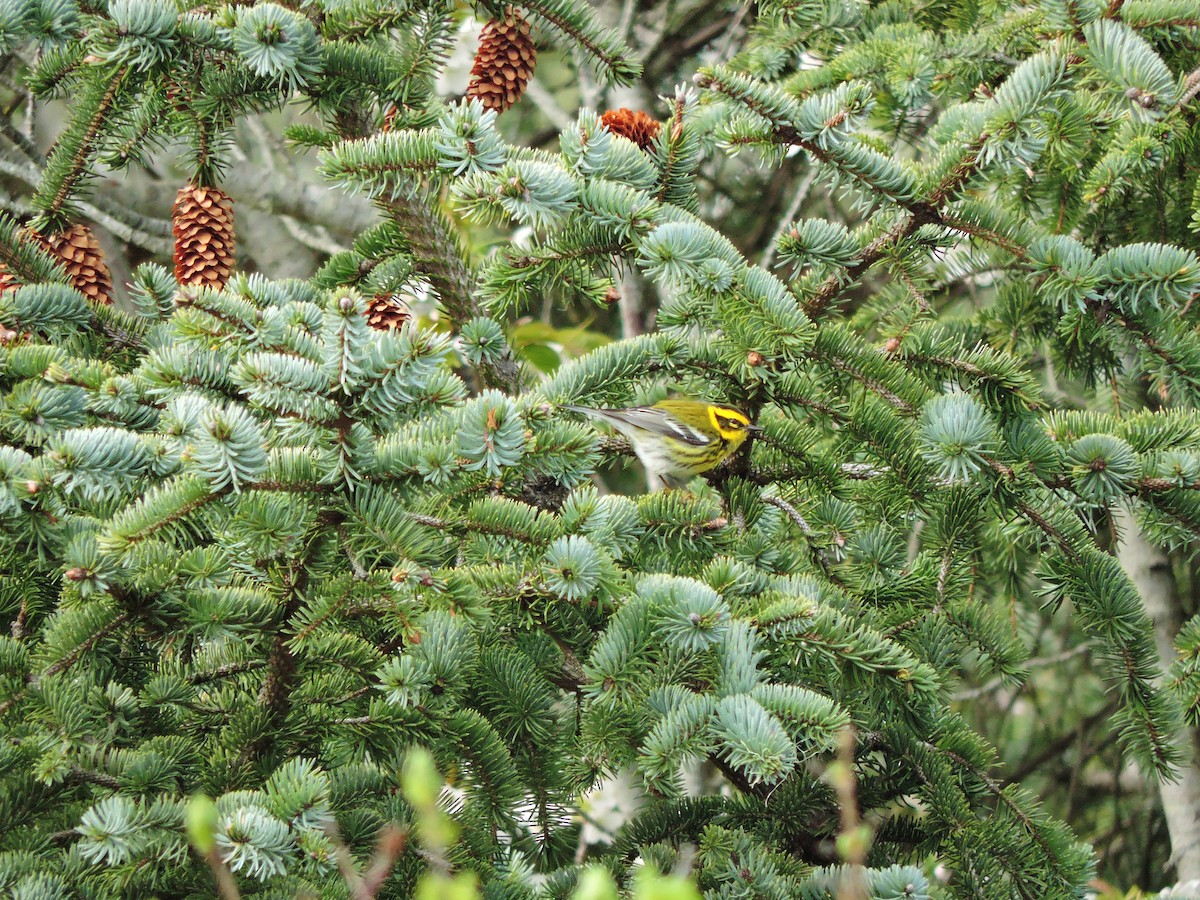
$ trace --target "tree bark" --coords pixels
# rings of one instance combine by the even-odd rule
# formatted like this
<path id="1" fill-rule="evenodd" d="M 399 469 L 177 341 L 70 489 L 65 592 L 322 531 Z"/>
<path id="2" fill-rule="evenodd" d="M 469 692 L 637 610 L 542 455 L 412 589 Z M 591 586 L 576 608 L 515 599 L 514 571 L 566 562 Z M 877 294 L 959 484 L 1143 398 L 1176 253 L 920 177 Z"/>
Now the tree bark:
<path id="1" fill-rule="evenodd" d="M 1182 616 L 1169 559 L 1163 551 L 1147 541 L 1135 519 L 1125 511 L 1114 514 L 1122 532 L 1122 539 L 1117 550 L 1117 558 L 1139 591 L 1147 612 L 1153 620 L 1160 661 L 1165 672 L 1175 658 L 1174 639 L 1182 623 Z M 1185 728 L 1179 739 L 1185 751 L 1185 764 L 1181 767 L 1177 782 L 1160 781 L 1158 787 L 1171 844 L 1171 861 L 1175 868 L 1175 876 L 1178 882 L 1200 880 L 1200 770 L 1195 766 L 1198 758 L 1196 735 L 1193 729 Z"/>

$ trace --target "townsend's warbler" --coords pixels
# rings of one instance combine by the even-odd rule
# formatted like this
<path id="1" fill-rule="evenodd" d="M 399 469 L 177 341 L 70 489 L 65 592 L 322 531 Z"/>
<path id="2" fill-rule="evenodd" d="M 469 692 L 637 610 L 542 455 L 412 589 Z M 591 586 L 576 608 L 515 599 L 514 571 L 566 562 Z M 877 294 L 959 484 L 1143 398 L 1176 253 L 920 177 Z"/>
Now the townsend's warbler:
<path id="1" fill-rule="evenodd" d="M 714 468 L 736 452 L 751 432 L 761 430 L 737 409 L 691 400 L 663 400 L 651 406 L 616 409 L 595 409 L 573 406 L 562 407 L 605 422 L 630 439 L 633 449 L 647 471 L 662 478 L 687 478 Z"/>

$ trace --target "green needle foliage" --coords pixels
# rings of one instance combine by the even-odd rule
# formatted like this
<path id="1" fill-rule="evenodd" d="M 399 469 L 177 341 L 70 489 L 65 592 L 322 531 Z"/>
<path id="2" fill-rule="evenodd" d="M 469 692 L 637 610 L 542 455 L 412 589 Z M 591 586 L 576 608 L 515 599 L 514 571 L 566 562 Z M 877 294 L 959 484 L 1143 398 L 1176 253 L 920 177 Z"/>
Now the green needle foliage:
<path id="1" fill-rule="evenodd" d="M 0 218 L 0 261 L 24 286 L 0 293 L 0 389 L 0 887 L 15 897 L 211 896 L 232 877 L 245 897 L 391 896 L 611 897 L 640 883 L 644 896 L 689 896 L 692 888 L 656 877 L 683 871 L 706 897 L 1082 897 L 1094 870 L 1092 850 L 995 769 L 995 753 L 950 700 L 965 664 L 1016 684 L 1028 652 L 994 589 L 1016 557 L 1034 562 L 1040 603 L 1070 609 L 1115 700 L 1119 747 L 1149 778 L 1170 778 L 1180 758 L 1175 734 L 1200 709 L 1200 629 L 1186 628 L 1175 677 L 1164 685 L 1150 620 L 1132 583 L 1102 544 L 1111 510 L 1128 508 L 1157 543 L 1182 547 L 1200 537 L 1200 290 L 1196 19 L 1175 3 L 759 2 L 745 48 L 666 99 L 660 135 L 646 150 L 603 129 L 595 111 L 582 109 L 551 150 L 513 144 L 480 106 L 439 96 L 436 84 L 464 12 L 445 2 L 210 3 L 193 8 L 143 0 L 0 0 L 0 51 L 40 99 L 69 98 L 71 115 L 29 204 L 34 228 L 56 230 L 78 215 L 90 181 L 169 147 L 199 183 L 219 182 L 239 119 L 299 99 L 312 115 L 289 136 L 315 151 L 324 177 L 377 203 L 382 220 L 307 282 L 238 275 L 221 291 L 175 285 L 165 268 L 145 264 L 120 309 L 93 308 L 11 218 Z M 672 391 L 740 406 L 764 429 L 735 461 L 685 490 L 633 496 L 599 492 L 592 477 L 612 447 L 563 405 L 631 405 Z M 779 231 L 772 269 L 756 266 L 700 212 L 696 173 L 708 158 L 740 150 L 774 165 L 798 153 L 856 213 L 844 222 L 800 218 Z M 658 302 L 657 331 L 604 345 L 538 380 L 507 343 L 512 318 L 548 297 L 565 310 L 605 306 L 622 271 L 642 277 Z M 518 5 L 547 39 L 611 84 L 631 81 L 639 63 L 579 0 L 532 0 Z M 1040 375 L 1048 366 L 1084 389 L 1146 382 L 1158 411 L 1055 412 Z M 610 842 L 589 846 L 580 833 L 584 795 L 623 771 L 647 792 Z M 374 332 L 363 315 L 370 295 L 420 284 L 439 302 L 439 321 Z M 523 232 L 480 260 L 463 254 L 459 227 Z M 389 833 L 402 836 L 370 891 L 361 877 Z M 684 775 L 700 766 L 722 787 L 696 793 Z M 827 775 L 839 751 L 851 774 L 849 793 Z"/>

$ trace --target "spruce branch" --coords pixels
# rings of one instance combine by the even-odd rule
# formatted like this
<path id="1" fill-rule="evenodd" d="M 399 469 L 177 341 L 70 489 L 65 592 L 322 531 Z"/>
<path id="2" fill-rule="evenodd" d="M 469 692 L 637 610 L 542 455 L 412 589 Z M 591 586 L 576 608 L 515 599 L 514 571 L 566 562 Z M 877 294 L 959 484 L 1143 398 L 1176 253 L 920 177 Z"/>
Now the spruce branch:
<path id="1" fill-rule="evenodd" d="M 0 264 L 24 283 L 33 284 L 46 282 L 60 284 L 70 283 L 70 278 L 62 266 L 61 261 L 52 257 L 40 243 L 30 239 L 15 220 L 0 212 Z"/>
<path id="2" fill-rule="evenodd" d="M 959 893 L 1080 894 L 1092 874 L 1088 852 L 1034 800 L 992 774 L 991 735 L 1012 752 L 1003 723 L 956 709 L 941 674 L 959 665 L 1018 679 L 1028 630 L 1089 655 L 1077 692 L 1054 693 L 1069 732 L 1097 684 L 1115 688 L 1116 754 L 1169 776 L 1176 696 L 1193 694 L 1190 681 L 1160 692 L 1146 610 L 1096 537 L 1116 504 L 1134 504 L 1150 537 L 1181 545 L 1200 530 L 1200 420 L 1179 410 L 1132 416 L 1117 380 L 1150 378 L 1175 407 L 1198 404 L 1200 266 L 1187 230 L 1200 200 L 1187 159 L 1193 41 L 1178 31 L 1183 0 L 1107 0 L 1097 8 L 947 8 L 942 30 L 906 0 L 885 12 L 771 0 L 749 33 L 750 6 L 730 14 L 687 0 L 668 17 L 624 2 L 620 33 L 651 47 L 656 78 L 731 24 L 709 86 L 731 100 L 732 116 L 678 89 L 655 142 L 631 145 L 583 112 L 554 149 L 511 146 L 475 106 L 441 107 L 436 87 L 459 21 L 452 4 L 344 0 L 323 10 L 260 2 L 181 13 L 123 0 L 107 12 L 48 2 L 37 22 L 0 11 L 0 42 L 17 42 L 3 74 L 0 171 L 19 192 L 38 180 L 36 154 L 15 121 L 30 85 L 55 90 L 73 115 L 40 190 L 75 179 L 55 215 L 80 210 L 135 243 L 165 236 L 136 210 L 170 206 L 139 166 L 189 138 L 186 166 L 216 168 L 239 121 L 295 95 L 309 106 L 292 139 L 318 149 L 358 196 L 342 202 L 260 144 L 222 182 L 236 196 L 302 244 L 337 251 L 313 280 L 237 276 L 226 291 L 181 291 L 153 264 L 134 274 L 136 316 L 84 306 L 57 265 L 0 218 L 0 566 L 0 601 L 17 639 L 0 639 L 3 724 L 0 790 L 49 841 L 35 853 L 0 835 L 0 883 L 40 896 L 70 875 L 84 892 L 148 892 L 209 879 L 201 863 L 171 850 L 182 785 L 214 785 L 224 855 L 214 877 L 365 897 L 415 889 L 424 870 L 473 872 L 482 891 L 571 893 L 592 856 L 624 886 L 638 858 L 647 872 L 674 866 L 680 845 L 701 841 L 697 878 L 767 896 L 936 893 L 911 858 L 936 855 Z M 591 480 L 602 453 L 631 453 L 627 440 L 599 439 L 562 407 L 642 405 L 674 392 L 743 409 L 761 429 L 693 491 L 624 497 Z M 660 797 L 617 829 L 617 852 L 578 839 L 578 800 L 598 775 L 632 764 Z M 535 0 L 527 12 L 605 69 L 625 54 L 577 0 Z M 330 821 L 359 853 L 382 824 L 417 809 L 447 830 L 362 873 Z M 632 260 L 647 277 L 641 306 L 659 331 L 622 340 L 613 290 Z M 397 755 L 419 744 L 448 772 L 396 797 Z M 688 797 L 675 777 L 690 759 L 721 772 L 735 796 Z M 547 376 L 528 390 L 500 319 L 540 305 L 544 322 L 517 322 L 512 337 Z M 842 744 L 841 803 L 819 779 L 844 721 L 861 728 L 857 750 Z M 90 205 L 78 199 L 96 158 L 127 173 L 118 193 L 101 182 Z M 118 58 L 135 60 L 97 130 L 89 131 Z M 790 285 L 744 258 L 775 229 L 779 239 L 761 258 L 788 264 Z M 765 149 L 771 172 L 711 158 L 743 146 Z M 52 815 L 28 775 L 65 781 Z M 1122 414 L 1055 408 L 1097 405 L 1106 379 Z M 503 130 L 526 145 L 535 125 L 516 111 Z M 1068 814 L 1088 829 L 1094 800 L 1074 794 Z M 470 214 L 461 225 L 442 212 L 443 189 Z M 441 302 L 441 325 L 422 326 L 425 296 Z M 831 221 L 796 218 L 824 201 Z M 879 822 L 869 853 L 859 826 Z"/>
<path id="3" fill-rule="evenodd" d="M 64 136 L 50 154 L 42 186 L 33 198 L 33 204 L 40 212 L 33 224 L 34 230 L 56 232 L 67 225 L 64 207 L 81 181 L 88 176 L 88 168 L 106 119 L 112 110 L 127 76 L 128 68 L 121 65 L 109 76 L 104 90 L 90 102 L 89 118 Z"/>
<path id="4" fill-rule="evenodd" d="M 90 784 L 102 787 L 108 790 L 118 790 L 121 786 L 120 780 L 113 776 L 105 773 L 87 770 L 77 765 L 71 765 L 69 772 L 69 776 L 72 781 L 79 783 Z"/>
<path id="5" fill-rule="evenodd" d="M 906 415 L 912 415 L 915 411 L 915 407 L 878 379 L 873 378 L 863 371 L 862 367 L 854 365 L 851 361 L 837 355 L 819 350 L 812 352 L 812 357 L 818 362 L 828 365 L 835 370 L 849 375 L 886 401 L 890 405 Z"/>
<path id="6" fill-rule="evenodd" d="M 276 739 L 278 731 L 291 708 L 292 692 L 295 673 L 295 656 L 287 633 L 292 627 L 292 620 L 303 604 L 308 588 L 313 558 L 321 549 L 326 539 L 321 529 L 327 527 L 336 529 L 344 519 L 344 513 L 327 511 L 317 517 L 317 527 L 310 537 L 304 554 L 293 561 L 286 571 L 281 574 L 285 597 L 276 632 L 272 639 L 266 663 L 266 676 L 258 696 L 258 703 L 267 710 L 268 719 L 259 738 L 245 748 L 239 761 L 249 763 L 261 755 Z"/>
<path id="7" fill-rule="evenodd" d="M 1046 839 L 1043 831 L 1020 805 L 1014 801 L 1008 792 L 985 771 L 961 755 L 951 750 L 937 747 L 927 742 L 924 746 L 932 752 L 942 754 L 960 768 L 968 772 L 983 783 L 999 804 L 1005 806 L 1009 811 L 1024 827 L 1026 831 L 1035 841 L 1042 850 L 1048 861 L 1056 860 L 1059 855 Z"/>
<path id="8" fill-rule="evenodd" d="M 797 526 L 808 541 L 811 550 L 826 575 L 835 583 L 839 583 L 840 579 L 832 573 L 830 561 L 824 548 L 817 543 L 815 533 L 811 526 L 793 505 L 778 496 L 764 496 L 763 501 L 784 511 Z"/>
<path id="9" fill-rule="evenodd" d="M 247 660 L 240 662 L 227 664 L 208 671 L 199 671 L 192 674 L 188 678 L 189 683 L 197 685 L 260 669 L 267 665 L 266 661 L 260 660 Z"/>
<path id="10" fill-rule="evenodd" d="M 385 208 L 402 228 L 410 243 L 417 271 L 428 278 L 451 320 L 459 326 L 480 316 L 482 312 L 473 293 L 474 281 L 467 266 L 462 248 L 430 197 L 423 194 L 396 197 L 384 203 Z M 518 365 L 508 348 L 496 360 L 486 359 L 479 364 L 485 384 L 516 394 L 520 390 L 522 380 Z"/>
<path id="11" fill-rule="evenodd" d="M 985 132 L 969 145 L 958 164 L 935 186 L 924 201 L 901 203 L 909 212 L 909 216 L 875 239 L 862 251 L 857 261 L 843 272 L 830 275 L 803 304 L 806 313 L 813 319 L 819 318 L 844 290 L 849 283 L 855 282 L 892 249 L 925 225 L 934 224 L 947 226 L 941 209 L 958 191 L 975 172 L 979 163 L 980 153 L 989 136 Z M 800 146 L 817 158 L 836 167 L 836 161 L 814 142 L 804 140 L 793 128 L 776 128 L 777 138 L 785 143 Z"/>
<path id="12" fill-rule="evenodd" d="M 610 84 L 630 85 L 642 69 L 617 34 L 600 28 L 590 9 L 573 5 L 563 0 L 522 0 L 521 6 L 567 37 L 586 54 L 599 74 Z"/>
<path id="13" fill-rule="evenodd" d="M 122 613 L 113 617 L 99 629 L 65 655 L 49 665 L 40 673 L 28 678 L 24 687 L 7 700 L 0 704 L 0 718 L 20 703 L 29 690 L 38 688 L 45 680 L 66 671 L 78 662 L 80 658 L 113 631 L 123 626 L 130 618 L 130 613 Z"/>

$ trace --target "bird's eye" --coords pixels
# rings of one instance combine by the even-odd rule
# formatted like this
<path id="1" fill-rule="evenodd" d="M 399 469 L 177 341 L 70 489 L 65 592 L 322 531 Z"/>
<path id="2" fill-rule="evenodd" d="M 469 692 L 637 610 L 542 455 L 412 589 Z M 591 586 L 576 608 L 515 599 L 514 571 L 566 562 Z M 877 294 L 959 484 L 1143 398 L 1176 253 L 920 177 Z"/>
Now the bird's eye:
<path id="1" fill-rule="evenodd" d="M 728 430 L 739 430 L 744 427 L 743 423 L 737 420 L 724 417 L 719 417 L 719 422 L 722 428 Z"/>

